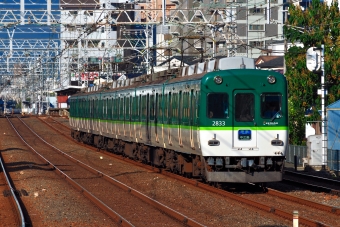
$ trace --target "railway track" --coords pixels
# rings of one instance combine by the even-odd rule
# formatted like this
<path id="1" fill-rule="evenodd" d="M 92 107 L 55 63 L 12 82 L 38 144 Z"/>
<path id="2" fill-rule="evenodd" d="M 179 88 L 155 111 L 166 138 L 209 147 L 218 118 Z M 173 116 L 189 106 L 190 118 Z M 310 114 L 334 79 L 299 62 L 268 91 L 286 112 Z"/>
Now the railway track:
<path id="1" fill-rule="evenodd" d="M 301 187 L 307 188 L 314 191 L 329 193 L 330 194 L 340 196 L 340 182 L 339 180 L 322 177 L 298 172 L 290 171 L 286 170 L 284 174 L 283 182 L 288 183 L 293 185 L 297 185 Z"/>
<path id="2" fill-rule="evenodd" d="M 236 195 L 199 182 L 198 181 L 189 179 L 146 165 L 103 151 L 102 152 L 114 157 L 142 167 L 154 172 L 161 173 L 172 178 L 176 179 L 213 193 L 218 194 L 243 203 L 262 210 L 285 218 L 288 220 L 293 220 L 293 214 L 289 210 L 299 209 L 306 217 L 303 216 L 299 218 L 301 224 L 308 226 L 332 226 L 332 220 L 337 219 L 340 214 L 339 208 L 325 205 L 296 197 L 269 188 L 265 194 L 255 195 L 258 196 L 255 200 L 254 196 L 240 195 Z M 322 221 L 314 220 L 315 216 L 315 213 L 321 214 Z M 284 206 L 279 204 L 286 204 L 286 208 Z M 91 147 L 91 149 L 96 150 L 95 148 Z M 336 225 L 340 223 L 336 223 Z"/>
<path id="3" fill-rule="evenodd" d="M 22 193 L 25 194 L 25 191 L 21 192 L 21 191 L 16 189 L 12 184 L 12 180 L 10 176 L 6 170 L 1 153 L 0 154 L 0 166 L 1 170 L 0 177 L 0 187 L 3 194 L 3 197 L 0 198 L 1 218 L 2 223 L 10 224 L 8 225 L 13 226 L 18 226 L 25 227 L 27 223 L 26 224 L 26 219 L 24 214 L 24 210 L 22 207 L 20 200 L 20 196 Z"/>
<path id="4" fill-rule="evenodd" d="M 10 120 L 14 128 L 20 127 L 20 134 L 17 130 L 18 135 L 23 135 L 23 141 L 35 141 L 31 144 L 25 143 L 35 152 L 53 169 L 81 193 L 107 214 L 120 225 L 125 226 L 141 226 L 158 225 L 165 222 L 170 226 L 205 226 L 170 208 L 118 181 L 102 172 L 89 166 L 50 144 L 42 138 L 31 129 L 19 118 Z M 24 137 L 29 134 L 37 138 Z M 143 217 L 143 223 L 141 223 L 140 217 Z M 23 127 L 22 124 L 26 125 Z"/>

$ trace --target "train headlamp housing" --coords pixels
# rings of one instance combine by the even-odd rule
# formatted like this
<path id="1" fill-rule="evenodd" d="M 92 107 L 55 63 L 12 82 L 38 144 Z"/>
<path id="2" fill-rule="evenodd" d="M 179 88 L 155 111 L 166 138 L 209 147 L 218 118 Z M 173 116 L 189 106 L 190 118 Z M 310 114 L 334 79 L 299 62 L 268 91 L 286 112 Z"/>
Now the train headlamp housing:
<path id="1" fill-rule="evenodd" d="M 214 82 L 219 85 L 222 84 L 223 80 L 221 76 L 215 76 L 214 78 Z"/>
<path id="2" fill-rule="evenodd" d="M 274 84 L 276 82 L 276 78 L 273 76 L 271 75 L 267 77 L 267 79 L 270 84 Z"/>

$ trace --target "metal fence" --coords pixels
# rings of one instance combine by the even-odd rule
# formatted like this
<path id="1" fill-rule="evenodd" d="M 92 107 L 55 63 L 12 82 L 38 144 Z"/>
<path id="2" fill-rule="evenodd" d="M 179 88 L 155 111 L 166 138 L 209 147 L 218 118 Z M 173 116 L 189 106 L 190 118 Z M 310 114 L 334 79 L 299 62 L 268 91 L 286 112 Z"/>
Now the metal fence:
<path id="1" fill-rule="evenodd" d="M 303 158 L 307 157 L 307 146 L 289 145 L 286 155 L 286 162 L 289 163 L 294 163 L 294 157 L 296 154 L 297 158 L 297 165 L 303 165 Z"/>
<path id="2" fill-rule="evenodd" d="M 303 166 L 303 158 L 307 158 L 307 146 L 289 145 L 288 149 L 286 153 L 286 163 L 293 163 L 294 165 L 294 160 L 295 154 L 297 157 L 297 165 L 299 166 Z M 340 171 L 340 150 L 334 150 L 328 149 L 327 154 L 327 166 L 329 170 Z"/>
<path id="3" fill-rule="evenodd" d="M 327 166 L 329 169 L 330 170 L 336 171 L 340 171 L 340 151 L 338 150 L 334 150 L 328 149 L 327 154 Z"/>

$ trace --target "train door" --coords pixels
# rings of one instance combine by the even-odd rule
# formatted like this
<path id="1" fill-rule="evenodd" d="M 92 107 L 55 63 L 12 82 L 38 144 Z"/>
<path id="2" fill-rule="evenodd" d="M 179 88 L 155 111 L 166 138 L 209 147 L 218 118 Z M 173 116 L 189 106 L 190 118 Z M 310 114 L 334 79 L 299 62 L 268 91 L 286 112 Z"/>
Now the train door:
<path id="1" fill-rule="evenodd" d="M 256 114 L 255 107 L 260 105 L 256 103 L 256 95 L 255 91 L 251 90 L 234 90 L 233 95 L 233 107 L 234 111 L 233 128 L 233 147 L 240 149 L 244 148 L 248 149 L 252 149 L 257 147 L 257 135 Z"/>

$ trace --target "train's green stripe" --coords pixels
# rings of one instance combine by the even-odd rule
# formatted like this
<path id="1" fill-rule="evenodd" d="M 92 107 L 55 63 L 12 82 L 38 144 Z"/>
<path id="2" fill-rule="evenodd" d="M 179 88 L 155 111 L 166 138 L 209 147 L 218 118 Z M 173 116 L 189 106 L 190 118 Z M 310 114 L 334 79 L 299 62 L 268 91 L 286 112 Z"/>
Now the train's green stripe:
<path id="1" fill-rule="evenodd" d="M 242 130 L 246 129 L 253 130 L 288 130 L 288 126 L 270 126 L 272 125 L 266 126 L 257 126 L 259 127 L 253 126 L 250 127 L 246 126 L 241 127 L 239 126 L 235 127 L 227 126 L 201 126 L 201 127 L 186 125 L 170 124 L 166 124 L 158 123 L 157 126 L 161 126 L 167 128 L 177 128 L 179 127 L 183 129 L 190 129 L 197 130 L 199 127 L 199 130 L 209 131 L 211 130 L 215 131 L 222 130 L 230 130 L 228 131 L 235 130 Z M 146 125 L 146 122 L 133 122 L 118 120 L 110 120 L 96 119 L 92 119 L 93 120 L 101 123 L 105 123 L 105 122 L 113 124 L 138 125 Z M 86 118 L 80 118 L 72 117 L 72 119 L 79 120 L 83 120 L 87 121 L 91 119 Z M 156 126 L 156 124 L 152 122 L 150 122 L 151 127 L 152 126 Z"/>
<path id="2" fill-rule="evenodd" d="M 81 118 L 73 117 L 69 117 L 75 120 L 84 120 L 86 121 L 93 120 L 96 122 L 103 123 L 108 122 L 106 123 L 114 124 L 137 125 L 146 125 L 146 122 L 132 122 L 120 120 L 111 120 L 95 119 Z M 167 124 L 157 123 L 157 126 L 161 127 L 170 128 L 177 128 L 180 126 L 181 129 L 190 129 L 197 130 L 198 127 L 196 126 L 185 125 L 181 124 L 182 125 L 174 124 Z M 149 122 L 150 126 L 156 126 L 156 124 L 152 122 Z"/>
<path id="3" fill-rule="evenodd" d="M 206 130 L 204 131 L 217 130 L 242 130 L 246 129 L 253 130 L 288 130 L 288 126 L 275 126 L 257 127 L 253 127 L 255 126 L 249 127 L 246 126 L 242 127 L 229 127 L 231 126 L 225 127 L 217 126 L 215 127 L 199 127 L 201 131 Z"/>

